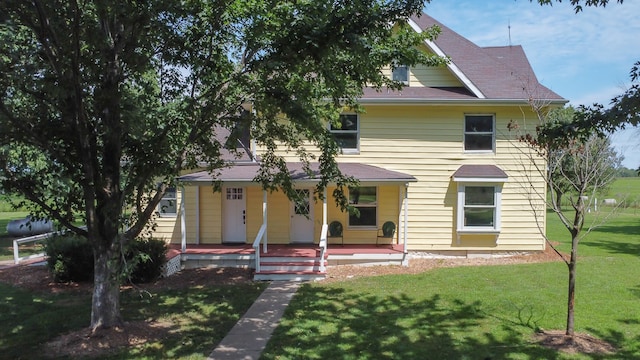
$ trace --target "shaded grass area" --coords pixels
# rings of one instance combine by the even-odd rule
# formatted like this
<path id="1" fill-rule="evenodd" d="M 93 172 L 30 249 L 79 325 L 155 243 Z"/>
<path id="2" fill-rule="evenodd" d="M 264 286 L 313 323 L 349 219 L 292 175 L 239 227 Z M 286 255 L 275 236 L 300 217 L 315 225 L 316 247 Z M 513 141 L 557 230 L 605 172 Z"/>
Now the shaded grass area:
<path id="1" fill-rule="evenodd" d="M 61 334 L 87 326 L 90 312 L 90 297 L 86 295 L 71 294 L 45 295 L 24 290 L 0 283 L 0 359 L 30 359 L 43 357 L 42 344 L 47 341 L 52 339 Z"/>
<path id="2" fill-rule="evenodd" d="M 169 335 L 159 341 L 145 344 L 140 347 L 125 349 L 109 358 L 116 359 L 199 359 L 206 358 L 216 345 L 228 332 L 264 289 L 266 284 L 257 283 L 237 285 L 221 285 L 213 287 L 203 287 L 197 286 L 185 289 L 161 291 L 146 294 L 131 290 L 124 292 L 122 298 L 123 316 L 127 321 L 154 320 L 169 324 Z M 90 314 L 90 294 L 71 293 L 55 295 L 39 295 L 11 287 L 0 283 L 0 359 L 26 359 L 45 358 L 42 345 L 59 335 L 71 331 L 82 329 L 89 325 Z"/>
<path id="3" fill-rule="evenodd" d="M 608 355 L 565 354 L 536 345 L 531 339 L 538 329 L 564 329 L 566 322 L 566 299 L 568 272 L 563 262 L 552 263 L 446 268 L 415 275 L 394 275 L 371 278 L 359 278 L 337 283 L 304 285 L 294 298 L 262 357 L 266 359 L 316 359 L 329 358 L 352 359 L 487 359 L 640 359 L 640 236 L 640 217 L 624 212 L 588 236 L 580 246 L 576 304 L 576 331 L 588 333 L 614 344 L 618 350 L 616 354 Z M 551 237 L 560 242 L 563 250 L 568 249 L 568 232 L 560 227 L 556 216 L 551 214 L 548 220 Z"/>

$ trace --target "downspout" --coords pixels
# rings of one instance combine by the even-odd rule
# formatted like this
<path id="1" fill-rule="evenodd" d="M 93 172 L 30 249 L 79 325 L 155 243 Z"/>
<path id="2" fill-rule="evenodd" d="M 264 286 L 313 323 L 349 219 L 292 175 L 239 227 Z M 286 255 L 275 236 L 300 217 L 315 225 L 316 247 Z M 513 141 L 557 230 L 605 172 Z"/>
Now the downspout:
<path id="1" fill-rule="evenodd" d="M 181 228 L 181 252 L 186 252 L 186 220 L 185 218 L 186 214 L 185 207 L 184 202 L 185 204 L 185 190 L 184 186 L 181 186 L 181 199 L 180 206 Z"/>
<path id="2" fill-rule="evenodd" d="M 403 234 L 403 244 L 404 246 L 403 251 L 405 255 L 405 260 L 403 261 L 403 265 L 408 266 L 408 260 L 406 259 L 408 251 L 407 248 L 407 242 L 408 220 L 408 190 L 409 184 L 405 182 L 404 207 L 404 216 L 403 227 L 404 225 Z"/>

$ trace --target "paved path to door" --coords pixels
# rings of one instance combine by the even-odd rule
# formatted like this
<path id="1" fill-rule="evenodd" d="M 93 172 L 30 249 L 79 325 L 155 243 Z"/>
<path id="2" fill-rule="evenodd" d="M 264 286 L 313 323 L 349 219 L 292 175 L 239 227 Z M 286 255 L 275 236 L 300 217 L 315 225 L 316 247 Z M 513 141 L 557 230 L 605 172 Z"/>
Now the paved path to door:
<path id="1" fill-rule="evenodd" d="M 290 301 L 300 285 L 300 282 L 273 281 L 268 287 L 257 299 L 247 312 L 213 351 L 207 359 L 220 360 L 257 360 L 260 356 Z"/>

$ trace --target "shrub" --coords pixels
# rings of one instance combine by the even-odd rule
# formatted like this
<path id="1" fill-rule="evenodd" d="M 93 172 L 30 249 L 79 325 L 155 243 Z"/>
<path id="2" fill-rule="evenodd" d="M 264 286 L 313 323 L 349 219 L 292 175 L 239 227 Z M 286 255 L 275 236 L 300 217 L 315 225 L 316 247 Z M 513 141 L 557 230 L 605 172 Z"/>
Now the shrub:
<path id="1" fill-rule="evenodd" d="M 166 260 L 167 245 L 163 240 L 151 238 L 149 239 L 137 239 L 131 243 L 126 254 L 128 268 L 132 270 L 128 273 L 125 269 L 125 275 L 128 275 L 130 283 L 144 283 L 151 282 L 159 278 L 162 274 Z"/>
<path id="2" fill-rule="evenodd" d="M 68 234 L 53 236 L 45 242 L 45 252 L 48 257 L 47 263 L 55 282 L 80 281 L 92 281 L 94 272 L 94 259 L 91 245 L 87 238 L 75 235 Z M 166 261 L 167 246 L 163 240 L 153 239 L 136 239 L 128 246 L 125 252 L 125 262 L 121 275 L 131 283 L 144 283 L 153 281 L 161 277 Z"/>
<path id="3" fill-rule="evenodd" d="M 52 273 L 53 278 L 56 282 L 79 281 L 89 281 L 93 279 L 93 257 L 92 248 L 87 238 L 75 235 L 70 235 L 56 235 L 48 239 L 45 243 L 45 252 L 48 257 L 47 262 L 48 267 Z"/>

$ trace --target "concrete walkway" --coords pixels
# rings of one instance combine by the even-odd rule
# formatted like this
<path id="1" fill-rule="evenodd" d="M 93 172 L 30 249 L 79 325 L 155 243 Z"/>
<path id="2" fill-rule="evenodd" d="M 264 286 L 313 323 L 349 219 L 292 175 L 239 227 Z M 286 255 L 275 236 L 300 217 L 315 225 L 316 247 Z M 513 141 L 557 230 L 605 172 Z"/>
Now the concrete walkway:
<path id="1" fill-rule="evenodd" d="M 260 356 L 290 301 L 301 284 L 297 282 L 273 281 L 268 287 L 258 298 L 245 314 L 207 358 L 215 360 L 257 360 Z"/>

